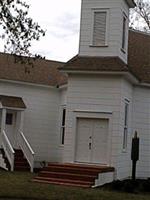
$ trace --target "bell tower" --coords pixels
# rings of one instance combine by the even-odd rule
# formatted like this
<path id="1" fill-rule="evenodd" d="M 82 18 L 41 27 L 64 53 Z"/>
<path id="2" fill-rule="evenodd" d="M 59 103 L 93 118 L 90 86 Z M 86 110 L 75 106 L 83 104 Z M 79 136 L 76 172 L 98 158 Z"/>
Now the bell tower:
<path id="1" fill-rule="evenodd" d="M 81 13 L 80 37 L 79 50 L 79 56 L 89 56 L 112 57 L 118 57 L 122 59 L 127 64 L 128 50 L 128 41 L 129 19 L 129 9 L 135 7 L 135 3 L 134 0 L 82 0 Z"/>

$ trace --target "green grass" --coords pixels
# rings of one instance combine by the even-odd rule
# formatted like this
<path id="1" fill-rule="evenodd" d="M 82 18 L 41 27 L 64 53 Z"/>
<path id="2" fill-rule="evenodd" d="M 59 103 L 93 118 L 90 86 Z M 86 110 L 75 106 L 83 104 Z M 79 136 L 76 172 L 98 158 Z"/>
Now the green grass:
<path id="1" fill-rule="evenodd" d="M 19 200 L 25 199 L 44 200 L 148 200 L 150 199 L 150 195 L 138 195 L 121 193 L 117 192 L 113 192 L 100 189 L 86 189 L 67 187 L 44 184 L 35 183 L 31 182 L 31 180 L 35 175 L 36 174 L 17 172 L 13 173 L 0 170 L 0 199 L 3 198 L 13 198 L 11 199 L 19 198 Z"/>

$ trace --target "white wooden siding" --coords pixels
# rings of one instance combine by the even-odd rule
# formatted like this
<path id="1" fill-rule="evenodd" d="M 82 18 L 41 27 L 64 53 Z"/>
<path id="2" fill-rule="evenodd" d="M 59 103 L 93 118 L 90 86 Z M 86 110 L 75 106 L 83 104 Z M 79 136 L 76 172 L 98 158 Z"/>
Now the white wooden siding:
<path id="1" fill-rule="evenodd" d="M 59 93 L 58 89 L 54 88 L 46 88 L 42 87 L 25 85 L 13 83 L 9 83 L 5 82 L 0 82 L 0 94 L 5 95 L 18 96 L 22 97 L 27 107 L 25 111 L 24 120 L 24 127 L 23 127 L 25 135 L 29 141 L 35 152 L 35 159 L 38 163 L 38 161 L 58 161 L 60 157 L 59 154 L 59 134 L 57 131 L 56 127 L 58 127 L 59 109 Z"/>
<path id="2" fill-rule="evenodd" d="M 132 89 L 131 85 L 124 80 L 116 76 L 112 76 L 90 75 L 70 75 L 69 78 L 68 90 L 67 99 L 67 106 L 66 133 L 64 155 L 64 162 L 74 162 L 75 148 L 75 143 L 76 137 L 74 129 L 75 129 L 74 114 L 74 110 L 84 110 L 97 111 L 112 112 L 112 119 L 110 142 L 111 147 L 110 152 L 111 152 L 109 160 L 110 160 L 110 165 L 116 167 L 117 171 L 117 178 L 124 178 L 130 176 L 130 161 L 129 157 L 130 153 L 130 145 L 128 145 L 129 151 L 128 149 L 126 153 L 122 152 L 124 120 L 124 99 L 127 98 L 130 102 L 132 108 Z M 129 112 L 130 118 L 129 132 L 130 131 L 129 135 L 131 135 L 131 109 Z"/>
<path id="3" fill-rule="evenodd" d="M 81 19 L 80 36 L 79 55 L 84 56 L 118 56 L 122 59 L 127 63 L 127 53 L 128 52 L 124 53 L 121 51 L 122 43 L 122 35 L 123 11 L 128 17 L 129 13 L 128 7 L 124 0 L 83 0 L 82 2 Z M 93 10 L 91 9 L 108 9 L 109 11 L 108 32 L 108 47 L 94 47 L 90 46 L 91 44 L 91 38 L 93 34 Z M 127 39 L 128 42 L 128 26 L 126 31 Z M 127 49 L 127 41 L 126 44 L 126 48 L 124 49 Z"/>
<path id="4" fill-rule="evenodd" d="M 140 161 L 139 159 L 138 164 L 137 171 L 138 169 L 137 175 L 140 177 L 149 177 L 150 175 L 150 95 L 149 88 L 139 87 L 135 87 L 134 90 L 134 94 L 133 113 L 133 129 L 137 131 L 140 138 Z"/>

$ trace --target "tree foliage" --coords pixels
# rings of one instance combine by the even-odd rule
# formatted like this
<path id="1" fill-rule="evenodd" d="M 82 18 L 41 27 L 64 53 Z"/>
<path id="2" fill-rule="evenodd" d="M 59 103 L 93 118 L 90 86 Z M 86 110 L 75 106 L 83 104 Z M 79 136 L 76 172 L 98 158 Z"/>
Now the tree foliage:
<path id="1" fill-rule="evenodd" d="M 146 32 L 150 32 L 150 0 L 135 0 L 135 1 L 137 5 L 132 11 L 131 9 L 131 15 L 130 26 L 135 29 L 146 31 Z"/>
<path id="2" fill-rule="evenodd" d="M 21 55 L 28 56 L 33 56 L 30 52 L 31 42 L 34 40 L 39 40 L 41 36 L 45 36 L 45 31 L 40 27 L 38 23 L 34 22 L 33 19 L 28 16 L 29 5 L 25 2 L 22 0 L 0 0 L 0 28 L 1 26 L 0 33 L 0 38 L 4 40 L 5 44 L 4 45 L 4 51 L 7 52 L 18 55 L 23 56 Z"/>

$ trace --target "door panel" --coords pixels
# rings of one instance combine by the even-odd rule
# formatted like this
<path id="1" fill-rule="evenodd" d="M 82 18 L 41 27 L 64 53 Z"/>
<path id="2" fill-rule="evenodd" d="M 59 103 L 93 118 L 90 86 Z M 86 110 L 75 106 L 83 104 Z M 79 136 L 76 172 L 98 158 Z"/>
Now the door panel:
<path id="1" fill-rule="evenodd" d="M 76 152 L 76 161 L 79 162 L 97 163 L 101 163 L 106 164 L 107 162 L 107 151 L 108 145 L 107 147 L 108 139 L 108 120 L 102 119 L 89 119 L 81 118 L 77 120 L 77 133 Z"/>
<path id="2" fill-rule="evenodd" d="M 92 124 L 91 120 L 85 119 L 79 119 L 77 122 L 77 140 L 76 157 L 76 161 L 79 162 L 90 162 L 91 156 L 91 151 L 89 147 L 90 140 L 92 131 Z"/>
<path id="3" fill-rule="evenodd" d="M 108 133 L 108 121 L 106 120 L 102 120 L 102 119 L 100 120 L 95 120 L 93 124 L 93 132 L 92 149 L 92 155 L 91 160 L 92 158 L 91 162 L 95 163 L 99 162 L 97 163 L 106 163 L 107 161 L 107 149 Z"/>

